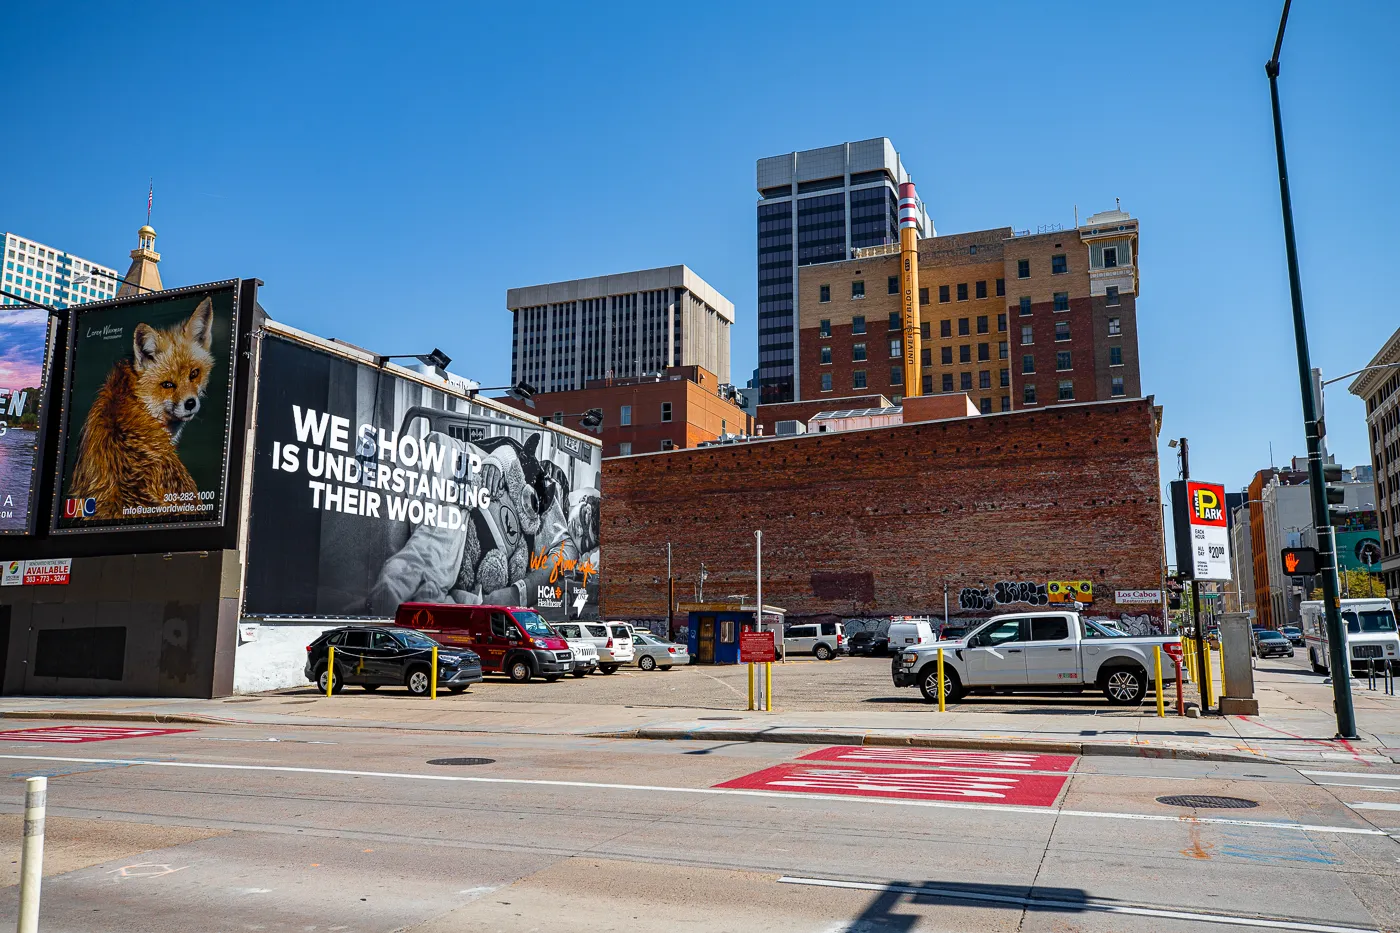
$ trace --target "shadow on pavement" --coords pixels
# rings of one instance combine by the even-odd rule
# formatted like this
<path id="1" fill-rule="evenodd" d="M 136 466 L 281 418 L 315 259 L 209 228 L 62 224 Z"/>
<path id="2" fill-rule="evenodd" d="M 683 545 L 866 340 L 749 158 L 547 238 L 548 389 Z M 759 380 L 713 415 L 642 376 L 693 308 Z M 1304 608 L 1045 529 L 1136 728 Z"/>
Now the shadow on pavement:
<path id="1" fill-rule="evenodd" d="M 914 903 L 934 901 L 947 905 L 1064 913 L 1076 913 L 1090 909 L 1086 892 L 1082 889 L 1068 888 L 1037 888 L 1032 896 L 1025 886 L 955 882 L 907 882 L 891 881 L 882 890 L 878 890 L 862 912 L 847 924 L 841 933 L 872 933 L 876 931 L 908 931 L 914 929 L 921 919 L 911 914 L 898 912 L 898 907 L 907 898 Z"/>

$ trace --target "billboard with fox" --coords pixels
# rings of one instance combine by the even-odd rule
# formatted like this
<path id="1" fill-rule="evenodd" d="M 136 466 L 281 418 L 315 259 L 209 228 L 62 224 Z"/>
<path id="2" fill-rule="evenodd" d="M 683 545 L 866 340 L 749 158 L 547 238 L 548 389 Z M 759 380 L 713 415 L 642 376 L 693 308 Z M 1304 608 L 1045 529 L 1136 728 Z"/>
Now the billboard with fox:
<path id="1" fill-rule="evenodd" d="M 72 311 L 59 472 L 55 491 L 53 531 L 67 533 L 119 529 L 221 526 L 224 518 L 238 314 L 238 281 L 233 281 L 78 307 Z"/>
<path id="2" fill-rule="evenodd" d="M 489 402 L 387 370 L 376 361 L 267 331 L 261 342 L 244 612 L 251 617 L 386 618 L 405 601 L 529 606 L 551 621 L 598 618 L 601 444 Z"/>
<path id="3" fill-rule="evenodd" d="M 48 310 L 7 306 L 0 309 L 0 534 L 30 534 L 33 529 L 41 463 L 41 440 L 47 407 L 48 376 L 54 341 L 54 326 Z"/>

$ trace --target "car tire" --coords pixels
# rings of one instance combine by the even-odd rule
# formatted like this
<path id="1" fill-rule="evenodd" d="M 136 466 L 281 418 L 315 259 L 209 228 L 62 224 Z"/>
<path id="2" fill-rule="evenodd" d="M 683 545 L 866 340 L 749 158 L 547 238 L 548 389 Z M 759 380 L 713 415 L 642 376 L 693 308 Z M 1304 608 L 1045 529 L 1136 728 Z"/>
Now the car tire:
<path id="1" fill-rule="evenodd" d="M 587 676 L 588 670 L 576 670 L 571 672 L 571 676 L 578 678 L 582 678 Z"/>
<path id="2" fill-rule="evenodd" d="M 379 688 L 380 684 L 367 684 L 369 683 L 361 685 L 363 689 L 367 692 L 374 692 Z"/>
<path id="3" fill-rule="evenodd" d="M 411 695 L 420 697 L 429 695 L 432 691 L 431 674 L 427 668 L 419 666 L 409 669 L 405 677 L 405 685 Z"/>
<path id="4" fill-rule="evenodd" d="M 515 683 L 526 683 L 532 678 L 532 672 L 529 662 L 523 658 L 511 659 L 506 668 L 506 672 L 510 680 Z"/>
<path id="5" fill-rule="evenodd" d="M 925 700 L 931 703 L 937 703 L 937 663 L 928 665 L 920 675 L 919 686 Z M 964 691 L 956 671 L 945 665 L 944 674 L 944 692 L 945 704 L 949 702 L 956 702 L 962 698 Z"/>
<path id="6" fill-rule="evenodd" d="M 827 645 L 819 644 L 814 649 L 813 653 L 818 660 L 830 660 L 833 656 L 833 652 Z"/>
<path id="7" fill-rule="evenodd" d="M 448 689 L 454 695 L 465 693 L 468 687 L 462 685 L 449 686 Z"/>
<path id="8" fill-rule="evenodd" d="M 610 675 L 618 671 L 619 665 L 615 664 L 605 664 L 599 666 L 599 671 L 606 675 Z"/>
<path id="9" fill-rule="evenodd" d="M 1309 651 L 1309 660 L 1313 673 L 1321 674 L 1325 672 L 1325 668 L 1318 662 L 1314 649 L 1310 648 Z"/>
<path id="10" fill-rule="evenodd" d="M 1118 667 L 1109 669 L 1103 676 L 1103 691 L 1110 704 L 1125 706 L 1139 704 L 1146 695 L 1147 687 L 1147 676 L 1143 669 L 1136 667 Z"/>
<path id="11" fill-rule="evenodd" d="M 643 655 L 638 661 L 638 667 L 644 671 L 652 671 L 657 667 L 655 659 L 649 655 Z"/>
<path id="12" fill-rule="evenodd" d="M 327 666 L 323 664 L 318 667 L 316 674 L 316 684 L 319 692 L 323 695 L 327 692 Z M 341 692 L 345 686 L 343 674 L 337 671 L 331 686 L 331 693 L 336 694 Z"/>
<path id="13" fill-rule="evenodd" d="M 665 671 L 670 671 L 674 665 L 664 665 L 660 666 L 660 670 Z"/>

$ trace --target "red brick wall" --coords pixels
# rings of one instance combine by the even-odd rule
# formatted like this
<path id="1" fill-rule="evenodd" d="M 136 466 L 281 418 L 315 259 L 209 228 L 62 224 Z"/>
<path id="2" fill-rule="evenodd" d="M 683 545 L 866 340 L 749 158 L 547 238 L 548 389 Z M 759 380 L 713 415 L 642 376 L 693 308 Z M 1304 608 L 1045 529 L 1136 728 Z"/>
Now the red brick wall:
<path id="1" fill-rule="evenodd" d="M 1160 615 L 1160 607 L 1114 606 L 1113 589 L 1160 589 L 1163 554 L 1156 437 L 1150 400 L 1096 403 L 870 430 L 817 435 L 611 461 L 604 464 L 602 603 L 608 618 L 651 618 L 665 604 L 665 544 L 672 542 L 678 593 L 690 594 L 702 560 L 709 572 L 705 593 L 754 596 L 754 528 L 764 530 L 764 600 L 796 616 L 823 613 L 842 615 L 942 614 L 945 584 L 953 616 L 988 615 L 991 611 L 959 609 L 962 588 L 995 590 L 998 582 L 1092 581 L 1096 591 L 1091 615 Z M 870 575 L 870 582 L 841 597 L 827 584 L 836 575 Z M 998 613 L 1030 608 L 1025 602 L 993 607 Z"/>

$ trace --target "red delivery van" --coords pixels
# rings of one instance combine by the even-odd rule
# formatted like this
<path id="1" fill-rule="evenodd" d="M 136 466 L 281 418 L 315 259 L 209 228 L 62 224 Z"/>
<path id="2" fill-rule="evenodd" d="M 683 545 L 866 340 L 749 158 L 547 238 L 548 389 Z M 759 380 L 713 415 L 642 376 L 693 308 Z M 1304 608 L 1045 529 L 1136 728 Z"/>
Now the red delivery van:
<path id="1" fill-rule="evenodd" d="M 469 648 L 480 656 L 483 673 L 504 673 L 513 681 L 522 683 L 539 676 L 552 683 L 573 669 L 573 657 L 566 641 L 557 635 L 535 610 L 523 607 L 419 603 L 403 603 L 397 610 L 395 624 L 421 631 L 448 646 Z"/>

